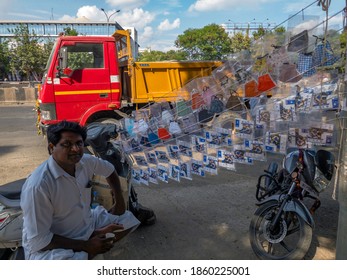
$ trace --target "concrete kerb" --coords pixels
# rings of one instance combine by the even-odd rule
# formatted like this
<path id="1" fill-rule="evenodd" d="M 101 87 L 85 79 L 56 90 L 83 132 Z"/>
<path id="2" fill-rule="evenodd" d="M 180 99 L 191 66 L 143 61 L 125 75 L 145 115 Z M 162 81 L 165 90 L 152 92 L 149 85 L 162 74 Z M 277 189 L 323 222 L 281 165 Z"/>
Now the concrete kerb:
<path id="1" fill-rule="evenodd" d="M 37 86 L 33 87 L 28 86 L 28 83 L 24 84 L 21 84 L 3 83 L 1 84 L 0 85 L 0 103 L 6 104 L 9 103 L 13 104 L 14 103 L 28 103 L 35 102 L 35 101 L 37 97 Z"/>

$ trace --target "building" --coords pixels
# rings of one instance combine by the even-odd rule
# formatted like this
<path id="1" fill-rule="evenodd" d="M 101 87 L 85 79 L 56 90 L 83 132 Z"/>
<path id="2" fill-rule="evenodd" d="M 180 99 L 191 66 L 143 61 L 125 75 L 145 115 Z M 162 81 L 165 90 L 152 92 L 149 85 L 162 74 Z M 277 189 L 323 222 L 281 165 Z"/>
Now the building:
<path id="1" fill-rule="evenodd" d="M 246 33 L 250 33 L 250 34 L 255 31 L 259 30 L 259 28 L 263 28 L 266 30 L 271 30 L 275 28 L 276 24 L 272 22 L 254 22 L 256 21 L 248 22 L 234 22 L 230 20 L 229 21 L 221 25 L 225 30 L 227 34 L 231 37 L 237 33 L 241 33 L 245 34 Z"/>
<path id="2" fill-rule="evenodd" d="M 77 31 L 79 35 L 92 36 L 106 36 L 111 35 L 114 31 L 122 29 L 129 29 L 131 32 L 133 56 L 136 59 L 138 52 L 138 48 L 139 46 L 137 42 L 138 40 L 137 30 L 133 27 L 126 27 L 124 28 L 116 22 L 96 21 L 98 22 L 92 21 L 85 17 L 81 17 L 71 21 L 45 20 L 46 21 L 18 20 L 0 20 L 0 43 L 5 39 L 9 39 L 14 36 L 14 30 L 21 25 L 27 26 L 30 33 L 34 33 L 40 37 L 57 37 L 67 28 L 73 29 Z"/>

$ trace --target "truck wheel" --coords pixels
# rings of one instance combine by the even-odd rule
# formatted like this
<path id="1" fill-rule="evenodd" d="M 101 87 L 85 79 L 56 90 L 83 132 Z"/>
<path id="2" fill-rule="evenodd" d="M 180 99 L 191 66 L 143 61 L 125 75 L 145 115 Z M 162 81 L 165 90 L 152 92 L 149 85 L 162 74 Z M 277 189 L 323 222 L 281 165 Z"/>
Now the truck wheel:
<path id="1" fill-rule="evenodd" d="M 116 124 L 118 128 L 119 127 L 122 127 L 122 123 L 120 119 L 119 120 L 112 118 L 102 118 L 104 119 L 99 119 L 94 122 L 98 122 L 103 123 L 108 124 L 106 123 L 112 124 Z"/>

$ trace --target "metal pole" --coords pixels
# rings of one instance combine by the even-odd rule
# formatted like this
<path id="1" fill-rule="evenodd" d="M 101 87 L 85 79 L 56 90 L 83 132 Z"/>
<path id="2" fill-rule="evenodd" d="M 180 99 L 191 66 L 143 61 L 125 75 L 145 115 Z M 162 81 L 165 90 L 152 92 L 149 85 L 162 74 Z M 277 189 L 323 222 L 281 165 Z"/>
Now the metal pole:
<path id="1" fill-rule="evenodd" d="M 336 260 L 347 260 L 347 107 L 347 93 L 346 95 L 347 87 L 347 76 L 346 72 L 347 68 L 347 61 L 346 59 L 345 67 L 345 71 L 343 93 L 343 100 L 344 104 L 343 109 L 340 116 L 341 120 L 341 129 L 340 158 L 338 178 L 338 189 L 339 213 L 337 234 L 336 249 Z M 344 34 L 347 39 L 347 27 L 344 25 Z M 346 1 L 346 8 L 347 6 L 347 0 Z M 347 54 L 347 48 L 346 50 L 346 56 Z"/>
<path id="2" fill-rule="evenodd" d="M 100 8 L 101 11 L 105 14 L 107 21 L 107 35 L 109 35 L 109 21 L 112 16 L 117 13 L 121 11 L 119 10 L 117 10 L 110 15 L 109 16 L 103 8 Z"/>

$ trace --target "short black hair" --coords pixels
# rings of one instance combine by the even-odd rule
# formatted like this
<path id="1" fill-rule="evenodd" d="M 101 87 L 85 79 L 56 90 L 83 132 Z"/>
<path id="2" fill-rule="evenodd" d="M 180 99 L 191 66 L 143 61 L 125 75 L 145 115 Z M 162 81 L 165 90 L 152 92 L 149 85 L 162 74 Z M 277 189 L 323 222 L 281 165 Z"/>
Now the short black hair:
<path id="1" fill-rule="evenodd" d="M 71 122 L 64 120 L 60 122 L 49 126 L 47 130 L 47 137 L 48 143 L 52 143 L 54 145 L 59 144 L 57 143 L 61 140 L 61 136 L 62 132 L 67 132 L 65 131 L 73 132 L 81 136 L 84 142 L 87 136 L 87 132 L 85 127 L 83 127 L 76 122 Z"/>

